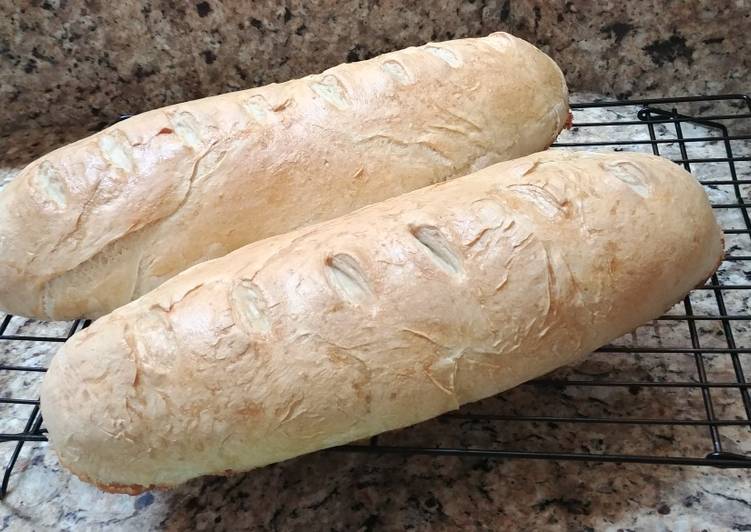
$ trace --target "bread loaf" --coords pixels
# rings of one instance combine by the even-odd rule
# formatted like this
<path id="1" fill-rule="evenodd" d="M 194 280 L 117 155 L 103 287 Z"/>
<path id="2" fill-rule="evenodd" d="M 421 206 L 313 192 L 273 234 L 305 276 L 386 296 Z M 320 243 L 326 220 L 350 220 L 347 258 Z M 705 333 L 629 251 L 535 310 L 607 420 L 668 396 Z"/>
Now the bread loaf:
<path id="1" fill-rule="evenodd" d="M 43 319 L 64 319 L 99 316 L 143 294 L 190 265 L 219 256 L 254 241 L 337 216 L 382 199 L 465 174 L 488 165 L 544 149 L 551 144 L 568 118 L 567 90 L 561 72 L 552 60 L 527 42 L 500 33 L 484 38 L 459 40 L 403 50 L 358 63 L 337 66 L 320 75 L 176 105 L 136 116 L 33 162 L 0 194 L 0 310 Z"/>
<path id="2" fill-rule="evenodd" d="M 173 486 L 196 476 L 246 470 L 418 422 L 504 390 L 563 365 L 657 316 L 713 273 L 723 255 L 722 235 L 701 186 L 684 170 L 667 160 L 643 154 L 596 154 L 549 151 L 487 168 L 474 174 L 397 197 L 332 220 L 251 244 L 222 258 L 197 265 L 75 335 L 56 355 L 43 382 L 41 406 L 50 439 L 62 463 L 83 479 L 111 491 L 135 493 L 148 488 Z"/>

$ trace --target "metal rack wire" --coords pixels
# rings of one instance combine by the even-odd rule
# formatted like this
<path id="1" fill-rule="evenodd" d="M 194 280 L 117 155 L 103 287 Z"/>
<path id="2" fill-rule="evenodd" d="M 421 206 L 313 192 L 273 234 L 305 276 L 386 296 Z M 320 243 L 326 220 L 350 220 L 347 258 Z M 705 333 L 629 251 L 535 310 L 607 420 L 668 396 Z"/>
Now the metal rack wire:
<path id="1" fill-rule="evenodd" d="M 751 188 L 751 166 L 738 168 L 751 160 L 751 134 L 731 134 L 731 128 L 751 131 L 751 98 L 742 94 L 641 100 L 588 102 L 571 105 L 575 118 L 571 132 L 560 137 L 554 149 L 648 150 L 666 156 L 692 173 L 701 165 L 712 165 L 711 177 L 696 175 L 710 194 L 730 248 L 721 268 L 707 283 L 687 296 L 680 306 L 655 320 L 655 328 L 661 323 L 683 326 L 686 345 L 644 345 L 640 343 L 604 346 L 593 355 L 648 357 L 669 366 L 676 355 L 692 360 L 692 371 L 680 373 L 681 379 L 641 377 L 614 378 L 609 370 L 595 378 L 573 378 L 559 372 L 519 386 L 547 396 L 548 404 L 560 403 L 571 390 L 627 390 L 633 397 L 648 389 L 666 405 L 676 402 L 689 404 L 685 394 L 698 392 L 701 414 L 689 418 L 676 416 L 632 416 L 613 410 L 598 414 L 540 415 L 494 408 L 501 403 L 485 403 L 486 411 L 479 413 L 473 404 L 437 419 L 442 434 L 453 435 L 461 441 L 463 432 L 478 426 L 497 435 L 491 424 L 503 423 L 504 431 L 513 432 L 515 424 L 532 425 L 531 434 L 542 440 L 543 431 L 554 438 L 561 426 L 575 426 L 577 439 L 584 440 L 588 428 L 599 429 L 598 447 L 607 449 L 614 442 L 623 449 L 617 453 L 588 448 L 577 450 L 520 448 L 517 440 L 513 449 L 502 444 L 486 445 L 446 444 L 436 441 L 416 445 L 407 437 L 382 436 L 329 450 L 334 452 L 393 453 L 460 456 L 489 459 L 514 458 L 708 466 L 731 468 L 751 468 L 751 454 L 726 449 L 729 441 L 721 432 L 729 427 L 741 431 L 735 436 L 746 441 L 751 437 L 751 397 L 743 366 L 744 356 L 751 354 L 751 312 L 747 307 L 751 293 L 751 201 L 747 197 Z M 47 441 L 37 397 L 16 397 L 0 389 L 0 404 L 29 410 L 22 431 L 0 433 L 0 444 L 14 445 L 3 476 L 0 498 L 6 495 L 10 478 L 25 443 Z M 64 334 L 52 336 L 11 333 L 11 322 L 18 317 L 6 315 L 0 323 L 0 342 L 13 342 L 19 345 L 62 343 L 90 322 L 79 320 L 69 324 Z M 659 436 L 669 442 L 668 452 L 632 452 L 640 432 L 601 431 L 602 426 L 666 432 Z M 0 377 L 39 380 L 46 367 L 24 363 L 24 359 L 0 361 Z M 681 440 L 682 429 L 701 430 L 705 436 L 686 447 Z M 720 213 L 732 212 L 741 226 L 726 226 Z M 697 156 L 696 146 L 711 146 L 717 154 Z M 588 401 L 603 401 L 593 396 L 575 402 L 578 408 L 589 409 Z M 632 128 L 628 138 L 619 138 L 615 128 Z M 725 367 L 723 380 L 711 377 L 719 366 Z M 586 131 L 605 131 L 604 139 L 594 139 Z M 746 282 L 728 282 L 729 275 L 743 276 Z M 697 301 L 705 308 L 710 302 L 715 310 L 696 310 Z M 720 393 L 733 392 L 735 396 L 718 401 Z M 705 330 L 705 323 L 716 323 L 716 331 Z M 677 111 L 683 105 L 691 109 L 689 113 Z M 607 112 L 619 109 L 615 119 Z M 701 133 L 687 136 L 687 129 Z M 726 417 L 717 409 L 734 414 Z M 594 110 L 600 118 L 590 119 Z"/>

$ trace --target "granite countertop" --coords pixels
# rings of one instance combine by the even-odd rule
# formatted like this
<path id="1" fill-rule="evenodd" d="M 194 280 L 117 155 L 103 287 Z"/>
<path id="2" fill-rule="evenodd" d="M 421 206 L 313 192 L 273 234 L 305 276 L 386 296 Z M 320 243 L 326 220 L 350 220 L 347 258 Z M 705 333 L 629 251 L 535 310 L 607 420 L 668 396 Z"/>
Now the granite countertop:
<path id="1" fill-rule="evenodd" d="M 102 493 L 64 472 L 47 443 L 26 444 L 10 480 L 10 493 L 0 504 L 0 530 L 67 530 L 113 528 L 120 530 L 457 530 L 751 530 L 751 471 L 650 465 L 448 458 L 320 452 L 232 477 L 198 479 L 169 492 L 149 492 L 136 497 Z M 654 427 L 475 421 L 442 418 L 381 436 L 381 444 L 463 446 L 582 452 L 619 452 L 702 457 L 712 449 L 706 427 Z M 464 412 L 518 414 L 703 419 L 703 405 L 699 391 L 673 388 L 522 387 L 464 408 Z M 687 355 L 595 353 L 578 366 L 557 371 L 554 378 L 688 381 L 697 379 L 694 359 Z M 660 321 L 648 324 L 613 343 L 617 345 L 690 346 L 685 322 Z M 0 362 L 45 366 L 60 344 L 0 342 Z M 0 373 L 3 395 L 36 398 L 41 374 Z M 580 128 L 564 133 L 562 140 L 644 137 L 644 126 L 608 128 Z M 748 427 L 729 426 L 719 429 L 725 451 L 751 455 L 751 434 Z M 737 390 L 712 390 L 716 415 L 722 419 L 740 419 L 743 415 Z M 14 317 L 7 333 L 63 335 L 69 323 L 41 323 Z M 0 179 L 9 179 L 18 169 L 30 140 L 26 133 L 11 148 L 11 157 L 0 163 Z M 719 353 L 704 356 L 711 380 L 734 380 L 729 356 Z M 576 122 L 634 118 L 634 108 L 576 111 Z M 697 322 L 698 333 L 705 348 L 726 346 L 720 322 Z M 19 431 L 29 408 L 3 406 L 0 422 L 1 432 Z M 751 273 L 740 263 L 725 263 L 719 277 L 726 283 L 750 283 Z M 748 313 L 748 290 L 725 293 L 729 313 Z M 717 313 L 711 290 L 692 294 L 694 313 Z M 718 142 L 691 144 L 691 157 L 722 156 L 724 148 Z M 701 179 L 723 179 L 728 168 L 719 163 L 694 166 Z M 748 235 L 728 236 L 727 248 L 737 254 L 751 254 Z M 737 346 L 751 348 L 751 333 L 743 322 L 732 324 Z M 39 151 L 71 137 L 55 129 L 38 142 Z M 734 202 L 728 187 L 712 186 L 707 189 L 714 202 Z M 724 227 L 740 227 L 735 209 L 716 211 Z M 686 136 L 707 136 L 710 131 L 685 124 Z M 668 157 L 678 157 L 678 146 L 668 143 L 661 147 Z M 7 461 L 12 445 L 0 444 L 0 460 Z M 748 142 L 735 146 L 738 155 L 751 155 Z M 751 178 L 751 165 L 738 166 L 740 177 Z M 667 138 L 671 132 L 659 125 L 656 133 Z"/>
<path id="2" fill-rule="evenodd" d="M 345 62 L 431 41 L 483 35 L 504 29 L 538 45 L 560 64 L 572 89 L 596 91 L 620 97 L 742 92 L 750 89 L 751 41 L 747 36 L 751 7 L 748 0 L 667 2 L 660 0 L 605 2 L 590 0 L 551 2 L 544 0 L 417 0 L 407 4 L 393 0 L 350 0 L 222 2 L 218 0 L 167 1 L 73 2 L 63 0 L 0 3 L 0 103 L 0 139 L 20 128 L 81 125 L 95 129 L 124 112 L 134 113 L 180 101 L 299 77 Z"/>

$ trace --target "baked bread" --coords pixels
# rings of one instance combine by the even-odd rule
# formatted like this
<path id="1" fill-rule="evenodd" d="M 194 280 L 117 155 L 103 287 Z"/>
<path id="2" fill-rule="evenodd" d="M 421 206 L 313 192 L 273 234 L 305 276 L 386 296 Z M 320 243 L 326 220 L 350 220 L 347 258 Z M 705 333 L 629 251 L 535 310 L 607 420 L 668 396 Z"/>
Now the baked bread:
<path id="1" fill-rule="evenodd" d="M 183 103 L 137 116 L 34 161 L 0 195 L 0 310 L 45 320 L 100 316 L 141 295 L 191 265 L 222 255 L 248 243 L 346 213 L 359 207 L 479 169 L 493 163 L 539 151 L 551 144 L 568 118 L 568 96 L 563 74 L 551 59 L 530 44 L 501 32 L 485 38 L 459 40 L 403 50 L 358 63 L 340 65 L 320 74 L 285 83 Z"/>
<path id="2" fill-rule="evenodd" d="M 722 235 L 701 186 L 683 169 L 667 160 L 643 154 L 599 154 L 549 151 L 487 168 L 474 174 L 409 193 L 326 222 L 250 244 L 222 258 L 197 265 L 73 336 L 55 356 L 42 384 L 41 406 L 50 439 L 62 463 L 82 479 L 109 491 L 135 493 L 145 489 L 173 486 L 196 476 L 246 470 L 416 423 L 504 390 L 570 362 L 660 314 L 713 273 L 723 255 Z"/>

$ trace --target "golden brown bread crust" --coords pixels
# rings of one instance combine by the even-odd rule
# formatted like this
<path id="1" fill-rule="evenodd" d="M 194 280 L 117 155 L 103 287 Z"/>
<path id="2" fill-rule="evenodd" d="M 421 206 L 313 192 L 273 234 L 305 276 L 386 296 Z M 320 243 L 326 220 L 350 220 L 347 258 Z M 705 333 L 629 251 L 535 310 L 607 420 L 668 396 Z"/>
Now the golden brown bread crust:
<path id="1" fill-rule="evenodd" d="M 567 114 L 567 118 L 565 123 L 564 126 L 565 129 L 571 129 L 571 128 L 573 124 L 573 113 L 569 110 Z"/>
<path id="2" fill-rule="evenodd" d="M 101 319 L 69 340 L 54 358 L 42 386 L 41 406 L 51 441 L 65 464 L 81 477 L 113 490 L 137 491 L 140 486 L 171 486 L 201 475 L 246 470 L 418 422 L 498 392 L 564 365 L 661 313 L 712 272 L 722 254 L 722 237 L 704 192 L 692 176 L 668 160 L 641 154 L 593 154 L 550 151 L 493 166 L 463 178 L 415 191 L 326 222 L 251 244 L 226 256 L 191 268 L 138 300 Z"/>
<path id="3" fill-rule="evenodd" d="M 66 319 L 100 316 L 143 294 L 190 265 L 219 256 L 248 243 L 349 212 L 364 205 L 474 171 L 488 165 L 541 150 L 554 140 L 567 119 L 568 97 L 563 75 L 552 60 L 525 41 L 501 33 L 478 39 L 464 39 L 403 50 L 358 63 L 340 65 L 321 74 L 283 83 L 175 105 L 133 117 L 31 163 L 0 195 L 0 310 L 41 319 Z"/>
<path id="4" fill-rule="evenodd" d="M 93 485 L 98 489 L 106 493 L 121 494 L 136 496 L 146 491 L 167 491 L 175 486 L 164 484 L 150 484 L 146 485 L 134 484 L 102 483 L 94 479 L 79 471 L 76 471 L 68 467 L 60 456 L 56 451 L 56 454 L 61 465 L 72 472 L 79 480 Z M 238 472 L 228 469 L 218 473 L 214 473 L 213 476 L 230 476 Z"/>
<path id="5" fill-rule="evenodd" d="M 123 494 L 134 496 L 138 495 L 146 491 L 164 491 L 170 489 L 172 486 L 161 485 L 145 485 L 129 484 L 131 485 L 111 483 L 111 484 L 100 483 L 82 474 L 74 472 L 75 475 L 82 481 L 92 484 L 100 490 L 108 493 Z"/>

